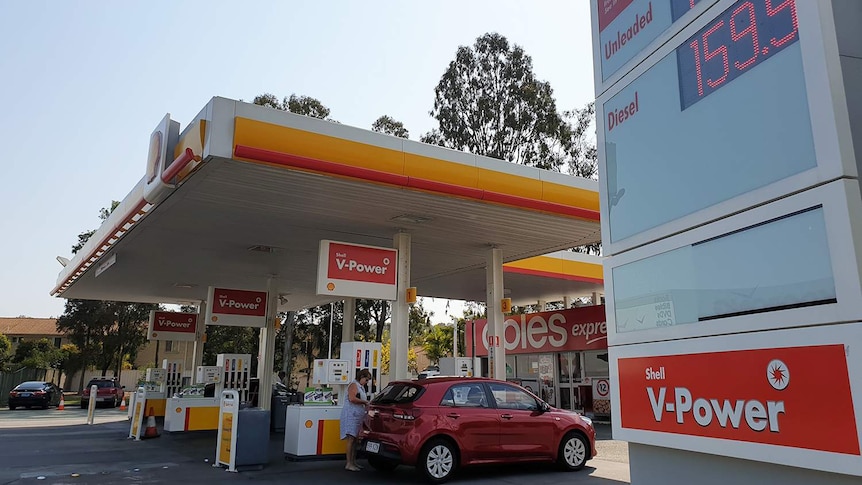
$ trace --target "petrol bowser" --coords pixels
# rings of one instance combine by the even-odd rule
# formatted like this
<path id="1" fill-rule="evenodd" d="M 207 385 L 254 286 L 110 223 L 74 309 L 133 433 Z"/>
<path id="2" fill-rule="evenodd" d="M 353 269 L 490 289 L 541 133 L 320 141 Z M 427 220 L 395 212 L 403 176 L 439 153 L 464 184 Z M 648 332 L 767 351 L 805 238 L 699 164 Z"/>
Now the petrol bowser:
<path id="1" fill-rule="evenodd" d="M 342 397 L 346 390 L 347 386 L 351 383 L 353 379 L 351 362 L 346 360 L 326 359 L 315 359 L 314 364 L 312 378 L 312 382 L 316 388 L 322 389 L 331 388 L 331 395 L 329 399 L 321 399 L 331 403 L 334 398 L 339 405 L 343 405 L 345 401 Z M 315 399 L 303 400 L 307 404 L 312 404 Z"/>
<path id="2" fill-rule="evenodd" d="M 439 367 L 440 375 L 446 376 L 450 376 L 473 377 L 473 359 L 470 357 L 444 357 L 439 359 Z"/>
<path id="3" fill-rule="evenodd" d="M 221 367 L 223 376 L 221 380 L 221 390 L 226 390 L 230 389 L 235 390 L 239 393 L 240 402 L 246 402 L 249 400 L 250 384 L 250 370 L 251 354 L 217 354 L 217 366 Z"/>
<path id="4" fill-rule="evenodd" d="M 372 375 L 372 379 L 368 386 L 369 398 L 374 396 L 378 391 L 378 386 L 380 374 L 380 369 L 382 353 L 382 344 L 377 342 L 361 342 L 355 341 L 341 344 L 341 360 L 345 360 L 349 362 L 348 375 L 348 383 L 354 380 L 359 370 L 364 369 L 368 369 Z"/>
<path id="5" fill-rule="evenodd" d="M 162 363 L 162 368 L 165 372 L 164 377 L 164 383 L 162 391 L 165 393 L 165 397 L 170 398 L 181 391 L 183 384 L 183 363 L 179 361 L 169 361 L 168 359 L 164 359 Z"/>

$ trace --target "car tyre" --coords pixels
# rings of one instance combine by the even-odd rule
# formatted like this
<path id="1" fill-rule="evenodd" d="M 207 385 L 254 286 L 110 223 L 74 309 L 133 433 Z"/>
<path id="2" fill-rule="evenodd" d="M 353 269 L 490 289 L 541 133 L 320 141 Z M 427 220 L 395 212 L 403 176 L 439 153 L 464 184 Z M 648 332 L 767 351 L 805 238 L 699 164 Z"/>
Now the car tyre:
<path id="1" fill-rule="evenodd" d="M 43 403 L 41 407 L 44 410 L 49 408 L 49 402 L 47 401 Z"/>
<path id="2" fill-rule="evenodd" d="M 86 409 L 88 407 L 88 403 L 82 400 L 80 404 L 81 409 Z"/>
<path id="3" fill-rule="evenodd" d="M 393 460 L 377 457 L 367 457 L 368 464 L 377 471 L 386 473 L 394 470 L 399 464 L 399 463 Z"/>
<path id="4" fill-rule="evenodd" d="M 16 408 L 16 406 L 11 404 L 9 404 L 9 410 L 15 410 Z"/>
<path id="5" fill-rule="evenodd" d="M 564 437 L 559 446 L 558 457 L 558 462 L 565 470 L 574 471 L 584 468 L 590 454 L 590 448 L 586 439 L 580 434 L 576 432 L 569 432 Z"/>
<path id="6" fill-rule="evenodd" d="M 438 484 L 443 483 L 450 479 L 454 474 L 458 465 L 458 455 L 457 448 L 448 440 L 438 438 L 430 441 L 424 446 L 420 454 L 418 464 L 422 473 L 430 483 Z"/>

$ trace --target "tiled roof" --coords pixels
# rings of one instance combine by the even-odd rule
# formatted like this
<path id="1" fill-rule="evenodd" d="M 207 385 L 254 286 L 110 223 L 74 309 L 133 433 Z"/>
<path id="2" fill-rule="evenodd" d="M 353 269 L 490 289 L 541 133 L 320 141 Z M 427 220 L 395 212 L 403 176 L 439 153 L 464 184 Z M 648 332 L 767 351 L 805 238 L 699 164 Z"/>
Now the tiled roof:
<path id="1" fill-rule="evenodd" d="M 41 336 L 58 336 L 62 335 L 57 329 L 56 324 L 57 318 L 32 318 L 26 317 L 22 318 L 0 317 L 0 333 L 9 336 L 22 336 L 26 335 Z"/>

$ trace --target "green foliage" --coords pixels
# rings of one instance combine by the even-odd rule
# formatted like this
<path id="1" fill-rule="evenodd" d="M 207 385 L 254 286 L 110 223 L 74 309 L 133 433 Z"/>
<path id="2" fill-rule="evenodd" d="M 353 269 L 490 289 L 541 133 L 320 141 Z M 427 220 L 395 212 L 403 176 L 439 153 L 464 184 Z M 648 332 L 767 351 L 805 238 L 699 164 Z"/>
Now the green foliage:
<path id="1" fill-rule="evenodd" d="M 11 357 L 12 344 L 8 337 L 0 332 L 0 372 L 7 368 L 6 367 Z"/>
<path id="2" fill-rule="evenodd" d="M 215 366 L 217 361 L 217 355 L 222 353 L 239 354 L 250 354 L 255 358 L 259 353 L 259 329 L 250 327 L 242 327 L 215 325 L 207 325 L 206 330 L 206 341 L 203 352 L 203 365 Z M 252 357 L 252 371 L 256 372 L 257 359 Z"/>
<path id="3" fill-rule="evenodd" d="M 81 350 L 83 368 L 93 364 L 106 375 L 108 368 L 118 372 L 126 355 L 133 358 L 146 342 L 146 330 L 150 311 L 157 309 L 159 305 L 122 302 L 86 300 L 75 300 L 71 299 L 66 302 L 64 313 L 57 321 L 58 331 L 67 335 L 72 342 Z"/>
<path id="4" fill-rule="evenodd" d="M 72 246 L 72 253 L 75 254 L 80 251 L 89 239 L 96 231 L 93 230 L 83 232 L 78 235 L 78 242 Z M 99 217 L 102 222 L 106 221 L 112 212 L 121 202 L 113 200 L 110 209 L 106 208 L 100 209 Z"/>
<path id="5" fill-rule="evenodd" d="M 386 332 L 382 345 L 381 356 L 381 373 L 389 375 L 390 371 L 391 339 L 388 332 Z M 418 373 L 418 364 L 416 352 L 412 346 L 408 350 L 408 371 L 414 373 Z"/>
<path id="6" fill-rule="evenodd" d="M 51 344 L 48 340 L 43 338 L 37 341 L 23 341 L 18 343 L 12 362 L 22 367 L 45 369 L 58 367 L 58 363 L 60 358 L 60 351 Z"/>
<path id="7" fill-rule="evenodd" d="M 372 131 L 386 134 L 402 138 L 409 138 L 409 131 L 404 127 L 403 123 L 395 120 L 389 116 L 385 115 L 378 118 L 372 125 Z"/>
<path id="8" fill-rule="evenodd" d="M 409 341 L 411 346 L 415 346 L 423 344 L 428 333 L 432 327 L 431 322 L 432 313 L 428 313 L 424 308 L 422 300 L 409 307 Z"/>
<path id="9" fill-rule="evenodd" d="M 438 363 L 440 358 L 451 354 L 453 346 L 453 327 L 440 324 L 433 326 L 426 336 L 423 346 L 427 356 L 433 363 Z"/>
<path id="10" fill-rule="evenodd" d="M 292 94 L 280 101 L 272 94 L 266 93 L 256 96 L 253 101 L 253 104 L 269 107 L 311 117 L 322 119 L 326 119 L 332 121 L 329 117 L 330 111 L 322 102 L 315 98 L 307 96 L 299 96 Z"/>
<path id="11" fill-rule="evenodd" d="M 389 319 L 391 314 L 388 301 L 382 300 L 356 299 L 355 328 L 356 334 L 364 341 L 373 341 L 382 342 L 383 335 L 386 323 Z"/>
<path id="12" fill-rule="evenodd" d="M 438 127 L 422 137 L 422 141 L 530 166 L 559 171 L 564 161 L 565 155 L 563 149 L 566 123 L 557 111 L 552 89 L 549 83 L 537 79 L 533 71 L 532 60 L 520 46 L 510 44 L 504 36 L 494 33 L 488 33 L 478 38 L 473 47 L 460 46 L 435 89 L 434 105 L 430 113 L 438 122 Z"/>

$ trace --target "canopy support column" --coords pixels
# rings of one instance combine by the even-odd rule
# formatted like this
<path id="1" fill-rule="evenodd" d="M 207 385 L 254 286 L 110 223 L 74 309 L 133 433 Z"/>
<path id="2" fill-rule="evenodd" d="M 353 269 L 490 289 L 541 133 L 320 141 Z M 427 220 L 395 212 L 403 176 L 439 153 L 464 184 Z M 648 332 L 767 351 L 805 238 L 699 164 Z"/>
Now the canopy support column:
<path id="1" fill-rule="evenodd" d="M 411 248 L 411 235 L 403 232 L 395 235 L 393 239 L 393 246 L 398 250 L 397 275 L 397 287 L 396 300 L 392 302 L 392 315 L 390 331 L 390 363 L 389 367 L 391 380 L 408 379 L 409 316 L 409 306 L 406 301 L 406 290 L 410 286 Z"/>
<path id="2" fill-rule="evenodd" d="M 355 341 L 355 322 L 356 300 L 355 298 L 345 298 L 343 308 L 342 343 Z M 344 355 L 339 358 L 344 359 Z"/>
<path id="3" fill-rule="evenodd" d="M 502 250 L 497 248 L 491 248 L 487 254 L 486 267 L 486 292 L 487 324 L 489 339 L 489 372 L 491 379 L 506 380 L 506 358 L 504 340 L 505 335 L 504 328 L 504 318 L 501 307 L 501 301 L 504 295 Z"/>
<path id="4" fill-rule="evenodd" d="M 260 331 L 260 347 L 257 371 L 257 376 L 259 380 L 258 399 L 258 407 L 267 410 L 271 408 L 272 385 L 273 369 L 275 350 L 276 321 L 278 298 L 278 290 L 276 286 L 274 278 L 268 278 L 267 283 L 267 295 L 266 324 Z"/>

